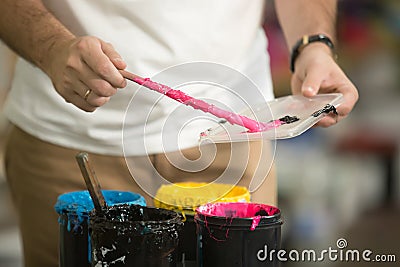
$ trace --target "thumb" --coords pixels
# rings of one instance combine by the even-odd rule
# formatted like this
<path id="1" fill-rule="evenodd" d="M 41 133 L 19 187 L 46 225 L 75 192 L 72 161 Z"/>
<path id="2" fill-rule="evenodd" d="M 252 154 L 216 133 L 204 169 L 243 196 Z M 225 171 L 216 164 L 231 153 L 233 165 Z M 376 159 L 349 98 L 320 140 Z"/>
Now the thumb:
<path id="1" fill-rule="evenodd" d="M 307 97 L 311 97 L 317 94 L 320 88 L 323 81 L 323 75 L 317 70 L 310 70 L 306 75 L 303 81 L 301 88 L 301 92 L 303 96 Z"/>

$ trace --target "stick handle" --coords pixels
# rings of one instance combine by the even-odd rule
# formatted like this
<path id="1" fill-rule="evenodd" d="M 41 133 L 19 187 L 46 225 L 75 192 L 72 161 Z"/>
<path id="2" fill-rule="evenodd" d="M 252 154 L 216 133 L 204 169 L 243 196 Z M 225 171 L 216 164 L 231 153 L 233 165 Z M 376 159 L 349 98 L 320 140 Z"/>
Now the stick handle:
<path id="1" fill-rule="evenodd" d="M 175 90 L 165 85 L 154 82 L 148 79 L 144 79 L 137 75 L 129 72 L 125 70 L 119 70 L 122 75 L 127 79 L 152 90 L 165 95 L 181 103 L 203 111 L 204 112 L 209 113 L 219 118 L 225 119 L 232 124 L 239 125 L 248 129 L 252 132 L 258 132 L 268 129 L 261 123 L 242 115 L 236 114 L 229 111 L 224 110 L 199 99 L 196 99 L 178 90 Z"/>
<path id="2" fill-rule="evenodd" d="M 136 82 L 137 82 L 136 78 L 142 79 L 143 79 L 143 78 L 137 75 L 125 70 L 119 70 L 119 71 L 123 77 L 131 81 Z"/>
<path id="3" fill-rule="evenodd" d="M 80 153 L 76 155 L 76 159 L 80 168 L 83 177 L 93 202 L 95 208 L 97 212 L 101 212 L 102 210 L 107 208 L 107 204 L 106 203 L 103 195 L 101 191 L 101 188 L 94 171 L 90 166 L 88 158 L 88 154 L 85 152 L 80 152 Z"/>

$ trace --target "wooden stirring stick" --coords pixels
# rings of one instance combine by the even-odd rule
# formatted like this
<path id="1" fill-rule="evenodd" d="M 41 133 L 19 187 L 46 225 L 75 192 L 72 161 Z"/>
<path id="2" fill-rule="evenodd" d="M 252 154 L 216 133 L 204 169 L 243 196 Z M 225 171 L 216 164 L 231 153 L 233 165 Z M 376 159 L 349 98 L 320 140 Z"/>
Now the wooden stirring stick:
<path id="1" fill-rule="evenodd" d="M 102 211 L 107 209 L 107 205 L 105 201 L 104 197 L 101 191 L 101 188 L 94 171 L 90 166 L 88 158 L 88 154 L 85 152 L 80 152 L 80 153 L 76 155 L 76 159 L 80 168 L 82 174 L 89 192 L 93 202 L 96 212 L 102 212 Z"/>
<path id="2" fill-rule="evenodd" d="M 125 70 L 119 70 L 119 71 L 122 75 L 125 78 L 131 81 L 135 82 L 136 79 L 143 79 L 143 78 L 137 75 Z"/>
<path id="3" fill-rule="evenodd" d="M 289 116 L 268 122 L 259 122 L 245 116 L 225 110 L 199 99 L 194 98 L 178 90 L 173 89 L 167 86 L 150 80 L 150 79 L 141 77 L 125 70 L 120 70 L 120 73 L 127 79 L 154 91 L 165 95 L 170 98 L 183 104 L 213 115 L 219 118 L 224 119 L 230 123 L 244 127 L 248 129 L 250 133 L 255 132 L 261 132 L 277 128 L 282 125 L 294 122 L 300 120 L 295 116 Z"/>
<path id="4" fill-rule="evenodd" d="M 268 124 L 256 121 L 245 116 L 234 113 L 217 107 L 202 100 L 194 98 L 186 94 L 181 91 L 173 89 L 165 85 L 152 81 L 148 78 L 143 78 L 139 76 L 129 72 L 125 70 L 119 70 L 123 77 L 145 87 L 152 90 L 165 95 L 170 98 L 181 103 L 194 108 L 213 115 L 219 118 L 227 120 L 229 123 L 239 125 L 246 128 L 251 132 L 258 132 L 272 129 L 276 127 L 275 125 Z"/>

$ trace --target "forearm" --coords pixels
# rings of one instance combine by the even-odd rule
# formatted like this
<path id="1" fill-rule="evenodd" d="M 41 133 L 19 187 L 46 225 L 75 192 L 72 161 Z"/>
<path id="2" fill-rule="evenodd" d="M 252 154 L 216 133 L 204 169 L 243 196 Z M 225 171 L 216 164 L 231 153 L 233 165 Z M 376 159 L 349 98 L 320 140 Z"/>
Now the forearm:
<path id="1" fill-rule="evenodd" d="M 319 42 L 312 42 L 303 47 L 294 62 L 295 66 L 291 81 L 291 87 L 293 94 L 301 94 L 306 97 L 312 97 L 317 94 L 332 93 L 341 93 L 343 96 L 343 102 L 337 109 L 337 114 L 331 114 L 323 118 L 318 124 L 321 126 L 331 126 L 347 116 L 353 108 L 358 99 L 358 92 L 356 88 L 338 65 L 332 56 L 332 51 L 325 43 Z M 292 49 L 296 42 L 305 35 L 310 35 L 323 34 L 329 37 L 333 42 L 335 38 L 336 16 L 337 0 L 275 0 L 276 10 L 289 47 L 287 48 Z"/>
<path id="2" fill-rule="evenodd" d="M 2 14 L 0 17 L 0 37 L 7 45 L 21 56 L 48 73 L 50 66 L 50 60 L 52 52 L 56 50 L 55 46 L 60 45 L 73 39 L 74 35 L 65 28 L 46 8 L 40 0 L 0 0 L 0 10 L 2 10 Z"/>
<path id="3" fill-rule="evenodd" d="M 289 48 L 290 50 L 296 42 L 298 40 L 304 35 L 325 34 L 333 40 L 335 39 L 335 30 L 336 18 L 337 0 L 275 0 L 275 8 Z"/>

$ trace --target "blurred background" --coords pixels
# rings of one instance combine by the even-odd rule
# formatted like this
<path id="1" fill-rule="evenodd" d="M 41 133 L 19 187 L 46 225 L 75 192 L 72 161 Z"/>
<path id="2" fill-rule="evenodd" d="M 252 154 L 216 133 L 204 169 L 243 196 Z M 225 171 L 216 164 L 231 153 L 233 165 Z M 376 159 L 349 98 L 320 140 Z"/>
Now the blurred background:
<path id="1" fill-rule="evenodd" d="M 349 117 L 336 126 L 326 129 L 314 128 L 299 137 L 277 142 L 276 162 L 279 181 L 279 205 L 285 220 L 283 227 L 283 248 L 288 251 L 293 250 L 312 249 L 318 251 L 331 247 L 337 249 L 336 241 L 343 237 L 347 242 L 347 249 L 370 249 L 374 254 L 389 255 L 396 255 L 397 263 L 378 263 L 331 261 L 327 260 L 320 262 L 286 262 L 281 266 L 400 266 L 400 180 L 399 176 L 400 110 L 400 0 L 357 0 L 347 1 L 341 0 L 339 4 L 337 59 L 359 90 L 360 99 L 356 107 Z M 20 243 L 16 217 L 13 210 L 4 176 L 4 167 L 0 164 L 0 267 L 22 266 Z M 269 47 L 276 97 L 290 94 L 290 78 L 288 52 L 273 9 L 273 2 L 268 0 L 268 11 L 266 33 L 269 38 Z M 9 87 L 15 56 L 7 51 L 4 45 L 0 43 L 0 108 L 5 98 Z M 4 139 L 9 127 L 0 110 L 0 160 L 3 156 Z"/>
<path id="2" fill-rule="evenodd" d="M 309 249 L 319 252 L 330 247 L 338 249 L 336 242 L 343 237 L 347 242 L 347 249 L 371 250 L 376 254 L 389 255 L 396 254 L 397 263 L 335 262 L 326 260 L 321 262 L 285 262 L 283 266 L 400 266 L 400 181 L 399 177 L 400 107 L 400 0 L 358 0 L 346 1 L 339 1 L 338 40 L 337 54 L 339 63 L 359 90 L 360 99 L 354 110 L 348 118 L 337 125 L 328 129 L 314 128 L 299 137 L 277 142 L 276 160 L 279 182 L 279 204 L 285 219 L 283 227 L 283 247 L 286 251 Z M 273 8 L 269 8 L 266 24 L 276 97 L 290 94 L 290 78 L 288 54 Z M 269 5 L 273 6 L 272 1 L 268 1 Z"/>

